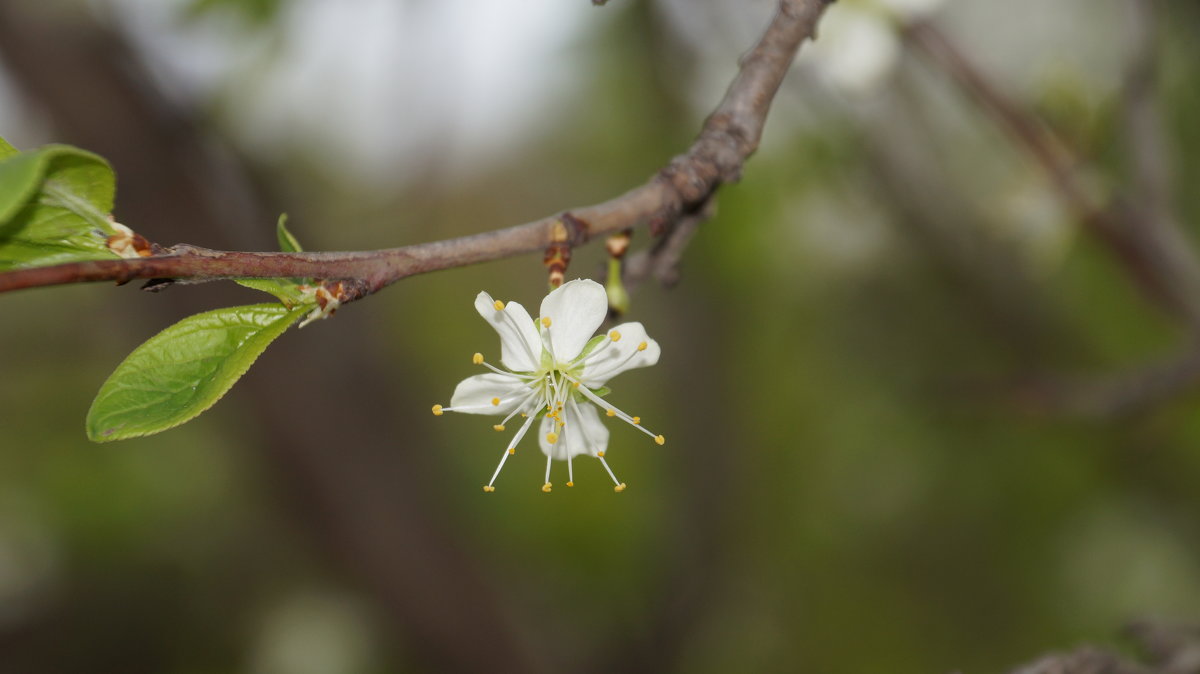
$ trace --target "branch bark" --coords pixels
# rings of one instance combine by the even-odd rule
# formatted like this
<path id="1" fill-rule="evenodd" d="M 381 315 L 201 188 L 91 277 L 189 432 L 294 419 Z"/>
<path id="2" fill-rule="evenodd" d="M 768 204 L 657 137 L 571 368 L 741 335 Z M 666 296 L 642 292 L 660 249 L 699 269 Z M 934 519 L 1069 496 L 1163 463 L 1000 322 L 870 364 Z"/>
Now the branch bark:
<path id="1" fill-rule="evenodd" d="M 741 60 L 739 70 L 719 105 L 707 119 L 691 149 L 671 161 L 648 182 L 606 202 L 569 210 L 571 219 L 553 215 L 516 226 L 465 237 L 375 251 L 331 253 L 281 253 L 217 251 L 183 244 L 147 258 L 80 262 L 0 273 L 0 292 L 52 285 L 102 281 L 126 282 L 133 279 L 186 279 L 202 281 L 236 278 L 303 277 L 350 281 L 358 292 L 345 300 L 351 301 L 411 275 L 462 266 L 543 250 L 553 241 L 555 228 L 566 224 L 572 248 L 582 245 L 596 237 L 648 224 L 655 233 L 709 199 L 721 184 L 739 179 L 744 162 L 757 150 L 771 103 L 802 42 L 812 36 L 820 16 L 832 0 L 781 0 L 777 13 L 757 44 Z"/>

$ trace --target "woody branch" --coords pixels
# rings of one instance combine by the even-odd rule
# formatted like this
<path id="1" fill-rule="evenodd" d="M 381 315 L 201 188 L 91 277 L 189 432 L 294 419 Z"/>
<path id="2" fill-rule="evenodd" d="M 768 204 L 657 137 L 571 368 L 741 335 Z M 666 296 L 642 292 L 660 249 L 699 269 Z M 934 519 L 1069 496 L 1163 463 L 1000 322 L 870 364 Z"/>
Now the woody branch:
<path id="1" fill-rule="evenodd" d="M 464 237 L 381 250 L 352 252 L 285 253 L 218 251 L 185 244 L 158 249 L 156 254 L 144 258 L 79 262 L 0 273 L 0 292 L 43 286 L 102 281 L 126 282 L 133 279 L 185 279 L 203 281 L 237 278 L 310 277 L 348 282 L 350 296 L 342 301 L 357 299 L 411 275 L 473 264 L 543 250 L 560 239 L 565 226 L 570 246 L 579 246 L 599 236 L 647 224 L 655 234 L 709 198 L 722 184 L 738 180 L 743 164 L 758 148 L 769 107 L 802 42 L 812 37 L 819 19 L 831 0 L 780 0 L 775 16 L 755 46 L 742 57 L 739 70 L 720 103 L 704 123 L 696 140 L 685 154 L 676 157 L 646 183 L 608 201 L 569 210 L 570 218 L 559 213 L 520 225 Z"/>

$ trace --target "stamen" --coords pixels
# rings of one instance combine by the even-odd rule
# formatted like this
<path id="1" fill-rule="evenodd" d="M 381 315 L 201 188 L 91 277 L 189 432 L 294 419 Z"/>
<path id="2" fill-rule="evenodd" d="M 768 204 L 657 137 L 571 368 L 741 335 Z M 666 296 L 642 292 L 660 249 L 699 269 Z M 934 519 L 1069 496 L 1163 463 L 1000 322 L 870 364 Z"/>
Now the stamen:
<path id="1" fill-rule="evenodd" d="M 665 445 L 665 437 L 661 434 L 655 437 L 655 441 L 659 446 Z"/>
<path id="2" fill-rule="evenodd" d="M 638 351 L 643 351 L 647 349 L 648 347 L 648 343 L 644 341 L 638 345 L 637 350 Z"/>
<path id="3" fill-rule="evenodd" d="M 623 492 L 627 487 L 628 486 L 624 483 L 620 483 L 614 487 L 614 492 L 619 493 Z"/>
<path id="4" fill-rule="evenodd" d="M 610 417 L 614 417 L 616 414 L 615 410 L 611 409 L 607 409 L 606 412 L 606 416 Z"/>
<path id="5" fill-rule="evenodd" d="M 533 417 L 529 417 L 516 434 L 504 452 L 497 468 L 487 486 L 492 488 L 492 486 L 500 473 L 509 455 L 515 454 L 515 448 L 532 424 Z M 489 489 L 485 488 L 485 491 Z"/>
<path id="6" fill-rule="evenodd" d="M 505 426 L 502 424 L 497 424 L 493 426 L 494 430 L 499 432 L 505 430 Z"/>
<path id="7" fill-rule="evenodd" d="M 617 343 L 621 338 L 621 334 L 618 330 L 614 330 L 609 333 L 610 340 Z"/>
<path id="8" fill-rule="evenodd" d="M 501 301 L 497 300 L 494 303 L 494 307 L 496 311 L 503 311 L 505 308 L 505 303 Z"/>
<path id="9" fill-rule="evenodd" d="M 657 441 L 658 435 L 640 425 L 640 416 L 635 422 L 635 418 L 628 415 L 610 404 L 595 394 L 586 386 L 581 386 L 578 390 L 590 401 L 599 407 L 606 410 L 608 416 L 616 416 Z M 573 382 L 575 380 L 568 376 Z"/>
<path id="10" fill-rule="evenodd" d="M 484 358 L 482 354 L 477 352 L 473 355 L 472 360 L 473 364 L 478 365 L 484 363 Z"/>
<path id="11" fill-rule="evenodd" d="M 443 406 L 439 404 L 432 405 L 432 412 L 434 416 L 439 416 L 443 415 L 443 410 L 444 410 Z"/>
<path id="12" fill-rule="evenodd" d="M 489 485 L 485 485 L 484 487 L 483 485 L 483 491 L 487 493 L 490 493 L 495 491 L 495 490 L 494 486 Z"/>
<path id="13" fill-rule="evenodd" d="M 624 491 L 624 483 L 622 483 L 617 479 L 601 453 L 598 457 L 607 473 L 609 474 L 614 483 L 616 492 Z"/>
<path id="14" fill-rule="evenodd" d="M 505 425 L 523 408 L 529 403 L 531 399 L 537 395 L 538 391 L 535 389 L 530 392 L 500 423 L 501 427 Z M 520 412 L 523 419 L 527 416 L 524 412 Z"/>
<path id="15" fill-rule="evenodd" d="M 543 317 L 541 320 L 542 325 L 546 328 L 550 327 L 552 323 L 551 319 L 548 317 Z"/>
<path id="16" fill-rule="evenodd" d="M 545 436 L 548 443 L 551 444 L 555 444 L 558 440 L 558 434 L 553 432 L 549 432 Z"/>
<path id="17" fill-rule="evenodd" d="M 545 493 L 550 493 L 552 490 L 552 484 L 548 482 L 546 482 L 541 488 L 541 490 Z"/>
<path id="18" fill-rule="evenodd" d="M 500 402 L 501 399 L 498 397 L 494 397 L 491 402 L 493 406 L 499 406 Z"/>
<path id="19" fill-rule="evenodd" d="M 542 488 L 542 492 L 548 493 L 551 491 L 552 485 L 550 482 L 550 476 L 552 457 L 553 456 L 547 455 L 547 462 L 545 476 L 545 482 Z"/>
<path id="20" fill-rule="evenodd" d="M 568 454 L 568 474 L 569 478 L 567 483 L 566 483 L 568 487 L 574 487 L 573 478 L 573 456 L 570 454 Z"/>
<path id="21" fill-rule="evenodd" d="M 479 361 L 475 364 L 480 364 L 498 374 L 527 381 L 534 379 L 534 375 L 513 373 L 496 367 L 485 361 Z"/>

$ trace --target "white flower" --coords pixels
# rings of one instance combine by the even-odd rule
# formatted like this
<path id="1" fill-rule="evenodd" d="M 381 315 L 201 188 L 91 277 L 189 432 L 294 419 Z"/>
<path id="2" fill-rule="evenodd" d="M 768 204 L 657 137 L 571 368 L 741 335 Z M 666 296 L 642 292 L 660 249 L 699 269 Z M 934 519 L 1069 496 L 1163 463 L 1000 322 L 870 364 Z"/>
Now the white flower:
<path id="1" fill-rule="evenodd" d="M 846 93 L 861 95 L 877 89 L 895 69 L 901 53 L 901 43 L 897 33 L 897 23 L 919 20 L 935 12 L 945 4 L 945 0 L 858 0 L 850 2 L 839 2 L 821 22 L 819 38 L 812 47 L 802 52 L 802 57 L 815 63 L 820 77 L 832 86 Z"/>
<path id="2" fill-rule="evenodd" d="M 487 363 L 479 352 L 472 359 L 493 372 L 466 378 L 456 387 L 450 406 L 434 405 L 431 411 L 438 416 L 447 411 L 505 416 L 493 429 L 501 432 L 517 414 L 526 419 L 507 445 L 498 467 L 483 491 L 490 492 L 505 462 L 536 420 L 540 419 L 539 444 L 548 461 L 543 491 L 551 492 L 550 472 L 553 459 L 568 462 L 568 486 L 573 486 L 573 457 L 586 455 L 598 458 L 620 492 L 627 486 L 616 478 L 604 458 L 610 431 L 600 420 L 597 408 L 634 426 L 662 446 L 666 439 L 640 426 L 641 418 L 624 413 L 603 399 L 609 379 L 627 370 L 656 364 L 661 350 L 639 322 L 623 323 L 604 335 L 592 336 L 606 317 L 608 304 L 603 286 L 591 280 L 573 280 L 553 291 L 542 301 L 539 320 L 534 321 L 520 303 L 496 301 L 484 291 L 474 300 L 477 311 L 500 334 L 502 369 Z"/>

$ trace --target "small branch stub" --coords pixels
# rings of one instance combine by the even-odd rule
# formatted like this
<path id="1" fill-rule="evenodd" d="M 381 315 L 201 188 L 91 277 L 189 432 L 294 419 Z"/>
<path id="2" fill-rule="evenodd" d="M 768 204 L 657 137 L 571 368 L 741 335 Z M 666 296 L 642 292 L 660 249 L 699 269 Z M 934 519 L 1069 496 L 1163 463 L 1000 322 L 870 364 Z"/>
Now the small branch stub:
<path id="1" fill-rule="evenodd" d="M 567 212 L 559 219 L 554 221 L 551 226 L 550 243 L 545 252 L 543 261 L 547 269 L 549 277 L 549 285 L 551 289 L 560 287 L 564 281 L 565 273 L 570 261 L 572 252 L 571 245 L 572 236 L 568 229 L 568 223 L 573 225 L 579 222 Z"/>

